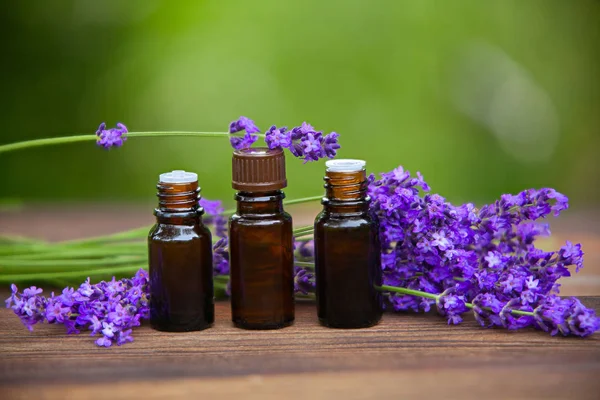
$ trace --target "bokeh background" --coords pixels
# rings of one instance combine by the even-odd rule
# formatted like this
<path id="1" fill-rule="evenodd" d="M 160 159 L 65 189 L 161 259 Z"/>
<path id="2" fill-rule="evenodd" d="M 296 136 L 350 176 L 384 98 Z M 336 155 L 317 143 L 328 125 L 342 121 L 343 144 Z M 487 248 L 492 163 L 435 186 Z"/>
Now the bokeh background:
<path id="1" fill-rule="evenodd" d="M 2 125 L 0 143 L 73 134 L 93 133 L 100 122 L 124 122 L 131 131 L 168 130 L 226 131 L 229 122 L 243 114 L 253 119 L 264 130 L 272 124 L 294 126 L 305 120 L 322 130 L 341 133 L 341 157 L 366 159 L 371 172 L 384 172 L 402 164 L 412 172 L 421 171 L 434 190 L 452 201 L 490 202 L 504 192 L 516 192 L 529 187 L 552 186 L 570 196 L 574 207 L 593 207 L 600 202 L 600 78 L 600 1 L 527 0 L 485 1 L 265 0 L 243 1 L 75 0 L 46 2 L 11 2 L 3 5 L 0 20 L 3 60 L 0 64 Z M 90 142 L 22 151 L 0 155 L 0 169 L 3 173 L 0 197 L 5 204 L 74 201 L 153 201 L 157 174 L 174 169 L 198 171 L 204 196 L 232 201 L 230 182 L 230 149 L 225 139 L 154 138 L 129 140 L 123 148 L 105 152 Z M 324 163 L 305 164 L 290 157 L 288 198 L 321 194 Z"/>

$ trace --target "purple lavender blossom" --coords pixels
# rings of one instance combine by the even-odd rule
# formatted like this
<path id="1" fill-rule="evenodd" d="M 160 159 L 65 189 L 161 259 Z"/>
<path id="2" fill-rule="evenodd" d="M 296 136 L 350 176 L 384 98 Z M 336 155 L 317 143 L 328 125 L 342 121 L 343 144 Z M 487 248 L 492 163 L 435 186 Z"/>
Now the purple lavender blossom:
<path id="1" fill-rule="evenodd" d="M 202 197 L 199 201 L 199 206 L 200 206 L 204 209 L 205 213 L 209 215 L 210 216 L 215 216 L 223 213 L 224 209 L 224 208 L 221 201 L 219 200 L 210 200 L 203 198 Z"/>
<path id="2" fill-rule="evenodd" d="M 126 135 L 128 132 L 127 127 L 121 123 L 117 123 L 116 128 L 106 129 L 106 125 L 103 121 L 96 132 L 96 136 L 98 136 L 97 143 L 100 146 L 104 147 L 105 149 L 109 149 L 112 147 L 121 147 L 127 139 Z"/>
<path id="3" fill-rule="evenodd" d="M 199 202 L 199 205 L 203 207 L 206 214 L 203 219 L 206 225 L 212 227 L 214 233 L 219 239 L 213 246 L 213 271 L 215 276 L 229 275 L 229 257 L 228 248 L 227 225 L 227 217 L 223 214 L 224 208 L 221 201 L 217 200 L 213 201 L 202 198 Z"/>
<path id="4" fill-rule="evenodd" d="M 254 134 L 260 132 L 260 131 L 253 121 L 246 117 L 241 116 L 238 120 L 232 121 L 229 126 L 229 133 L 236 133 L 244 130 L 246 134 L 242 137 L 235 136 L 230 138 L 230 143 L 234 149 L 239 150 L 251 147 L 254 142 L 258 139 L 258 135 Z"/>
<path id="5" fill-rule="evenodd" d="M 303 240 L 305 241 L 300 240 L 294 242 L 294 248 L 296 251 L 296 258 L 306 259 L 306 260 L 314 258 L 314 240 Z"/>
<path id="6" fill-rule="evenodd" d="M 579 272 L 580 269 L 583 268 L 583 257 L 584 253 L 581 249 L 581 245 L 579 244 L 574 245 L 569 241 L 567 241 L 565 246 L 561 247 L 559 251 L 559 255 L 563 263 L 569 265 L 576 265 L 576 272 Z"/>
<path id="7" fill-rule="evenodd" d="M 247 134 L 259 133 L 260 129 L 255 125 L 254 121 L 246 117 L 242 116 L 236 120 L 231 122 L 229 126 L 229 133 L 235 133 L 244 130 Z"/>
<path id="8" fill-rule="evenodd" d="M 331 132 L 331 133 L 325 136 L 323 142 L 323 147 L 325 154 L 329 158 L 333 158 L 337 155 L 337 150 L 341 147 L 338 142 L 339 134 L 335 132 Z"/>
<path id="9" fill-rule="evenodd" d="M 78 289 L 66 288 L 61 295 L 57 296 L 53 294 L 47 298 L 41 295 L 42 290 L 35 287 L 27 288 L 20 295 L 16 286 L 11 285 L 12 293 L 6 302 L 8 307 L 12 309 L 30 331 L 36 323 L 45 322 L 64 325 L 68 334 L 77 334 L 82 329 L 90 330 L 93 337 L 100 333 L 101 337 L 95 341 L 98 346 L 110 347 L 114 343 L 120 345 L 133 340 L 131 336 L 131 328 L 140 325 L 140 320 L 149 318 L 148 289 L 148 275 L 146 271 L 140 269 L 132 279 L 113 280 L 91 285 L 88 278 Z"/>
<path id="10" fill-rule="evenodd" d="M 291 132 L 287 131 L 287 127 L 278 128 L 273 124 L 265 134 L 265 141 L 270 149 L 281 148 L 288 148 L 292 145 Z"/>
<path id="11" fill-rule="evenodd" d="M 302 147 L 302 153 L 303 153 L 305 162 L 316 161 L 325 156 L 325 153 L 322 142 L 323 141 L 321 132 L 309 132 L 302 138 L 300 143 Z"/>
<path id="12" fill-rule="evenodd" d="M 300 294 L 307 295 L 310 293 L 314 293 L 315 289 L 315 278 L 313 273 L 302 267 L 296 266 L 294 268 L 294 288 L 295 292 Z"/>
<path id="13" fill-rule="evenodd" d="M 229 262 L 228 241 L 228 237 L 221 237 L 213 247 L 213 268 L 215 276 L 228 276 L 230 271 Z"/>
<path id="14" fill-rule="evenodd" d="M 205 224 L 213 226 L 215 235 L 220 238 L 225 238 L 227 235 L 227 217 L 223 215 L 224 209 L 221 200 L 215 200 L 213 201 L 202 198 L 199 202 L 199 204 L 204 210 L 206 214 L 203 219 Z"/>
<path id="15" fill-rule="evenodd" d="M 316 161 L 323 158 L 332 158 L 336 156 L 337 151 L 340 147 L 338 142 L 339 134 L 334 131 L 324 137 L 322 132 L 314 130 L 314 127 L 306 122 L 302 122 L 301 126 L 295 127 L 288 131 L 286 127 L 279 128 L 272 126 L 267 132 L 265 136 L 265 140 L 269 148 L 287 148 L 296 158 L 302 158 L 305 162 Z"/>
<path id="16" fill-rule="evenodd" d="M 466 306 L 464 296 L 460 296 L 449 294 L 440 295 L 436 304 L 439 313 L 448 317 L 448 324 L 459 324 L 462 320 L 461 314 L 469 310 Z M 448 293 L 452 289 L 445 291 Z"/>

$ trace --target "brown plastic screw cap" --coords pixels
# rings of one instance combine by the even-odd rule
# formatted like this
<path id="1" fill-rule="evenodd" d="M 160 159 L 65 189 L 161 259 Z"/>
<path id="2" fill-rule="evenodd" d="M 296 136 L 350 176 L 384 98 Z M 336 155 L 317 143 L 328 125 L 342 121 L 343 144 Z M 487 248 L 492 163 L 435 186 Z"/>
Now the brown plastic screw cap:
<path id="1" fill-rule="evenodd" d="M 238 191 L 256 192 L 278 190 L 287 187 L 285 167 L 285 157 L 283 149 L 253 148 L 234 151 L 232 161 L 232 187 Z"/>

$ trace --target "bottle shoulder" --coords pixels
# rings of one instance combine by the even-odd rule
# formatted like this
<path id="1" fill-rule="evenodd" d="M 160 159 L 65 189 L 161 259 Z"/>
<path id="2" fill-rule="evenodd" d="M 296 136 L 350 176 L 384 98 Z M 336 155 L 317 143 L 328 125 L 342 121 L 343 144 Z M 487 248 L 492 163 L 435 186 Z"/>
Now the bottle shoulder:
<path id="1" fill-rule="evenodd" d="M 323 211 L 315 217 L 315 228 L 323 227 L 334 228 L 356 228 L 377 229 L 378 227 L 377 220 L 367 213 L 363 213 L 354 215 L 349 215 L 333 214 Z"/>
<path id="2" fill-rule="evenodd" d="M 155 241 L 173 241 L 200 240 L 205 239 L 211 241 L 212 239 L 212 235 L 209 229 L 205 225 L 201 224 L 188 225 L 168 224 L 158 223 L 150 230 L 148 238 Z"/>
<path id="3" fill-rule="evenodd" d="M 279 222 L 284 223 L 292 223 L 292 216 L 288 213 L 284 211 L 280 213 L 274 214 L 240 214 L 236 213 L 231 216 L 229 220 L 230 224 L 254 224 L 275 223 Z"/>

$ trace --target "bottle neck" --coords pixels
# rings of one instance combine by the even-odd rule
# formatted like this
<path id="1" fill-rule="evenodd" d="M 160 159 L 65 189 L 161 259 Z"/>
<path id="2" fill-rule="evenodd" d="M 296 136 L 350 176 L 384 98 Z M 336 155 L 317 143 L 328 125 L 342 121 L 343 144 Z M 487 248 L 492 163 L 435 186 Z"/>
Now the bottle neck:
<path id="1" fill-rule="evenodd" d="M 322 201 L 326 212 L 344 214 L 362 214 L 368 211 L 369 207 L 370 199 L 367 193 L 367 181 L 366 172 L 364 169 L 359 171 L 341 172 L 326 171 L 326 176 L 324 177 L 326 194 Z"/>
<path id="2" fill-rule="evenodd" d="M 241 191 L 236 193 L 235 198 L 237 202 L 237 215 L 274 215 L 283 213 L 283 200 L 285 197 L 284 193 L 280 190 L 274 190 L 276 191 L 256 192 L 247 192 Z"/>
<path id="3" fill-rule="evenodd" d="M 198 202 L 200 198 L 200 189 L 197 181 L 188 183 L 169 183 L 159 182 L 157 186 L 158 207 L 155 210 L 155 215 L 159 223 L 183 224 L 195 224 L 200 222 L 203 211 Z"/>

